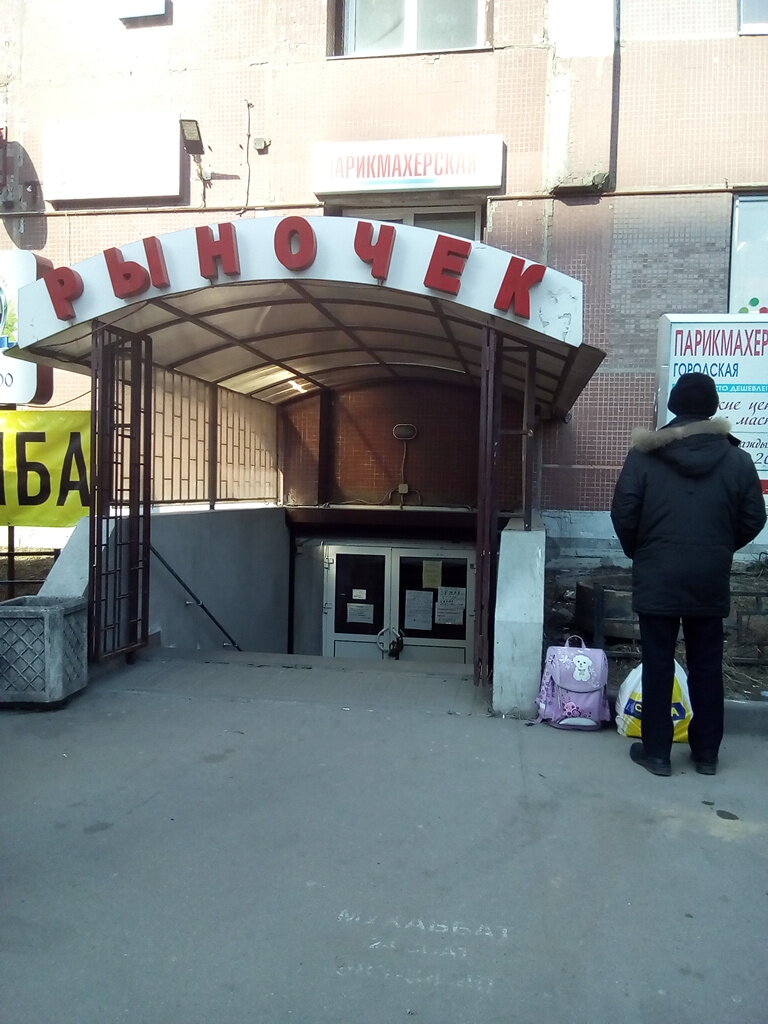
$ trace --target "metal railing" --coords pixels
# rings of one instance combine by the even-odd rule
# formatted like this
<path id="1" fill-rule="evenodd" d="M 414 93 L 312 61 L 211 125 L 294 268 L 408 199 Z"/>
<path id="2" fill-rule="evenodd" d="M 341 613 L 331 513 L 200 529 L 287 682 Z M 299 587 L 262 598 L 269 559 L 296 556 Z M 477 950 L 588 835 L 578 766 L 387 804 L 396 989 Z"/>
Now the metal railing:
<path id="1" fill-rule="evenodd" d="M 5 578 L 0 578 L 0 594 L 4 595 L 2 599 L 14 599 L 17 595 L 17 589 L 42 586 L 48 575 L 40 577 L 24 575 L 20 578 L 17 572 L 18 563 L 39 559 L 52 560 L 53 565 L 62 552 L 59 548 L 51 549 L 19 550 L 14 547 L 10 547 L 0 552 L 0 565 L 4 559 L 7 568 Z"/>
<path id="2" fill-rule="evenodd" d="M 150 546 L 151 552 L 180 585 L 190 597 L 192 599 L 190 603 L 195 605 L 202 610 L 227 639 L 229 645 L 238 651 L 243 651 L 225 628 L 217 619 L 198 596 L 197 596 L 152 544 Z"/>

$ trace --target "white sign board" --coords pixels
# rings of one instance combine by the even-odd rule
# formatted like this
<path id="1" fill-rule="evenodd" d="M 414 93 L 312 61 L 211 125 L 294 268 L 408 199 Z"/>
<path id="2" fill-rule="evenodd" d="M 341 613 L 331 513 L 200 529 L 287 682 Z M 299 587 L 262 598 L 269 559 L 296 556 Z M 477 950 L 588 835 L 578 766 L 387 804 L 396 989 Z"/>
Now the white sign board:
<path id="1" fill-rule="evenodd" d="M 36 364 L 6 357 L 5 352 L 17 344 L 18 289 L 37 279 L 37 262 L 33 252 L 21 250 L 0 252 L 0 405 L 21 405 L 29 403 L 35 395 L 38 387 L 38 368 Z"/>
<path id="2" fill-rule="evenodd" d="M 667 407 L 670 390 L 680 375 L 690 372 L 704 372 L 714 379 L 720 400 L 720 413 L 730 420 L 734 434 L 754 459 L 764 492 L 768 495 L 768 315 L 689 315 L 665 314 L 659 320 L 658 426 L 664 425 L 674 417 Z"/>
<path id="3" fill-rule="evenodd" d="M 486 245 L 412 226 L 383 224 L 349 218 L 288 216 L 277 218 L 256 218 L 210 226 L 202 225 L 112 248 L 70 268 L 57 268 L 21 290 L 19 346 L 23 348 L 82 324 L 88 336 L 93 318 L 109 321 L 135 303 L 200 289 L 219 282 L 308 280 L 357 285 L 374 284 L 401 292 L 448 300 L 491 317 L 500 324 L 517 323 L 537 333 L 577 348 L 582 343 L 583 283 L 552 268 Z"/>
<path id="4" fill-rule="evenodd" d="M 415 139 L 336 142 L 318 142 L 313 147 L 311 187 L 316 194 L 349 194 L 375 192 L 445 189 L 493 189 L 501 186 L 503 170 L 503 136 L 487 135 Z"/>
<path id="5" fill-rule="evenodd" d="M 53 203 L 86 200 L 103 201 L 142 197 L 179 197 L 181 190 L 181 151 L 179 118 L 173 114 L 152 112 L 136 113 L 130 112 L 111 117 L 107 114 L 84 117 L 58 117 L 43 126 L 43 179 L 46 198 Z"/>

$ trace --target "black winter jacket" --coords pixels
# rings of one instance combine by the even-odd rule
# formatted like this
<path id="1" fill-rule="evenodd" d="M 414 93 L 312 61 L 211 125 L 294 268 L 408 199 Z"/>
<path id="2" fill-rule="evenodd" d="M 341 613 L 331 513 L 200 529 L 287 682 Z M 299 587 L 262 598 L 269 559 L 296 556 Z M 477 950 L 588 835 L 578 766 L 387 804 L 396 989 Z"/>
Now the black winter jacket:
<path id="1" fill-rule="evenodd" d="M 727 616 L 730 609 L 730 573 L 734 552 L 754 539 L 766 523 L 765 501 L 753 460 L 730 433 L 730 424 L 726 419 L 702 420 L 680 416 L 658 431 L 637 429 L 615 488 L 611 511 L 612 522 L 625 554 L 633 560 L 633 607 L 636 612 L 659 615 Z"/>

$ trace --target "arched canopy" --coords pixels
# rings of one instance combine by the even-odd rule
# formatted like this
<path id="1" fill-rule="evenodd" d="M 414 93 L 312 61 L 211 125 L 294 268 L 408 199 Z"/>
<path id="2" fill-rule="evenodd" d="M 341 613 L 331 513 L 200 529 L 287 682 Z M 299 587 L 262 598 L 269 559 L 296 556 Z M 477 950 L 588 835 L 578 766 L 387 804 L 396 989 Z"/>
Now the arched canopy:
<path id="1" fill-rule="evenodd" d="M 529 352 L 535 353 L 535 400 L 542 417 L 567 413 L 605 355 L 582 341 L 583 285 L 571 277 L 490 246 L 418 228 L 343 218 L 259 218 L 187 229 L 108 250 L 70 268 L 57 268 L 19 291 L 19 355 L 69 369 L 89 367 L 93 319 L 152 336 L 155 364 L 275 404 L 306 393 L 386 381 L 432 379 L 478 385 L 484 330 L 492 327 L 503 337 L 502 388 L 506 394 L 525 394 Z"/>

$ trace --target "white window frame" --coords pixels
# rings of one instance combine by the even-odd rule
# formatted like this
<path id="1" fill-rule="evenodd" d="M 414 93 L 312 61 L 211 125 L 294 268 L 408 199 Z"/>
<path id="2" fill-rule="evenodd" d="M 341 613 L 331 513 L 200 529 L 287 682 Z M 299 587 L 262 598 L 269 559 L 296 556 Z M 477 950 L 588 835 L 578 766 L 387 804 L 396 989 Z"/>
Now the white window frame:
<path id="1" fill-rule="evenodd" d="M 739 0 L 739 10 L 738 14 L 739 20 L 739 26 L 738 30 L 740 35 L 755 35 L 768 34 L 768 4 L 763 0 L 766 9 L 764 21 L 748 21 L 744 12 L 745 4 L 745 0 Z"/>
<path id="2" fill-rule="evenodd" d="M 342 10 L 343 28 L 342 51 L 338 56 L 353 57 L 361 57 L 382 56 L 405 53 L 434 52 L 429 50 L 422 50 L 417 47 L 418 6 L 419 0 L 404 0 L 405 28 L 405 39 L 402 47 L 395 49 L 356 49 L 354 45 L 353 32 L 356 4 L 365 0 L 338 0 Z M 487 38 L 486 0 L 476 0 L 477 6 L 476 33 L 475 42 L 464 47 L 452 47 L 438 52 L 453 52 L 488 48 L 490 44 Z"/>
<path id="3" fill-rule="evenodd" d="M 482 241 L 482 207 L 473 205 L 461 205 L 459 206 L 410 206 L 406 207 L 390 206 L 381 208 L 371 207 L 358 207 L 352 208 L 344 207 L 342 216 L 360 219 L 368 219 L 414 226 L 415 217 L 426 214 L 438 216 L 448 214 L 464 214 L 473 215 L 475 220 L 475 228 L 474 241 Z"/>
<path id="4" fill-rule="evenodd" d="M 729 313 L 757 312 L 768 306 L 768 290 L 765 283 L 764 267 L 768 248 L 768 193 L 735 196 L 732 225 L 730 278 L 729 287 Z M 765 225 L 764 236 L 749 243 L 740 230 L 741 223 L 751 214 L 757 213 L 759 230 L 763 230 L 761 224 Z"/>

